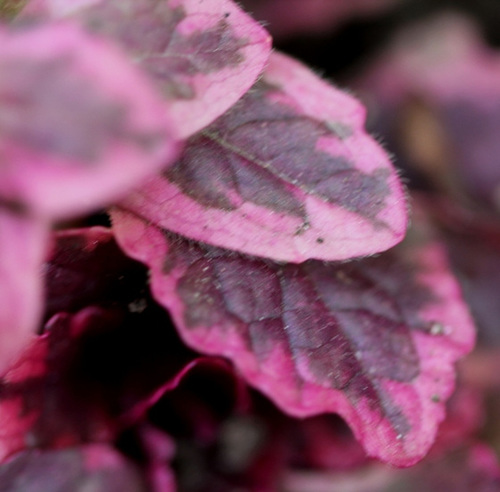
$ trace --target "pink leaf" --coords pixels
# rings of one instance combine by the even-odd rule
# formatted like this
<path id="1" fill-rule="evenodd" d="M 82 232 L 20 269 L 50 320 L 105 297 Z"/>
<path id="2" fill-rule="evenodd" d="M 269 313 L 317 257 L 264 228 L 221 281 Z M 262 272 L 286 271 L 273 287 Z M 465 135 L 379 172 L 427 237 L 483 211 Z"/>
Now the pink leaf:
<path id="1" fill-rule="evenodd" d="M 67 23 L 58 23 L 21 29 L 0 29 L 0 103 L 3 111 L 0 120 L 0 199 L 2 203 L 23 212 L 52 219 L 66 218 L 99 208 L 121 197 L 128 189 L 170 162 L 177 154 L 179 145 L 172 137 L 171 125 L 165 114 L 163 103 L 144 76 L 128 62 L 121 51 L 104 41 L 87 35 L 77 26 Z"/>
<path id="2" fill-rule="evenodd" d="M 230 358 L 249 383 L 260 389 L 291 415 L 304 416 L 325 412 L 337 412 L 345 418 L 369 454 L 396 465 L 405 466 L 414 463 L 424 455 L 434 440 L 437 425 L 444 417 L 444 402 L 452 392 L 454 376 L 453 362 L 471 349 L 474 337 L 473 327 L 455 281 L 448 270 L 444 251 L 437 243 L 389 252 L 380 257 L 344 264 L 310 261 L 300 265 L 280 265 L 200 244 L 193 244 L 148 224 L 136 216 L 116 211 L 115 230 L 120 245 L 130 256 L 147 264 L 152 271 L 152 293 L 171 313 L 184 340 L 197 350 Z"/>
<path id="3" fill-rule="evenodd" d="M 33 336 L 43 308 L 41 265 L 47 252 L 46 247 L 48 232 L 46 225 L 4 210 L 0 199 L 0 345 L 0 375 L 17 358 L 20 352 L 29 342 Z"/>
<path id="4" fill-rule="evenodd" d="M 18 454 L 11 460 L 0 467 L 0 481 L 2 485 L 2 492 L 22 492 L 59 491 L 84 492 L 88 491 L 97 492 L 147 492 L 146 484 L 138 469 L 111 447 L 103 444 L 94 444 L 70 449 L 51 451 L 28 451 Z M 171 492 L 176 489 L 170 488 Z M 162 489 L 165 492 L 169 489 Z"/>
<path id="5" fill-rule="evenodd" d="M 370 254 L 387 249 L 402 239 L 406 226 L 406 205 L 401 186 L 386 154 L 363 130 L 365 112 L 361 104 L 348 95 L 326 84 L 299 63 L 283 55 L 274 53 L 263 79 L 226 114 L 201 133 L 191 138 L 180 160 L 160 176 L 154 177 L 143 187 L 131 194 L 120 206 L 144 217 L 162 227 L 191 238 L 219 246 L 273 259 L 297 262 L 310 258 L 333 260 Z"/>
<path id="6" fill-rule="evenodd" d="M 200 130 L 233 105 L 251 86 L 262 70 L 270 52 L 271 39 L 268 33 L 230 0 L 105 0 L 85 0 L 77 2 L 69 0 L 34 0 L 27 8 L 24 15 L 41 12 L 54 18 L 76 17 L 93 32 L 97 32 L 116 40 L 158 84 L 168 102 L 168 113 L 174 118 L 178 137 L 185 138 Z"/>

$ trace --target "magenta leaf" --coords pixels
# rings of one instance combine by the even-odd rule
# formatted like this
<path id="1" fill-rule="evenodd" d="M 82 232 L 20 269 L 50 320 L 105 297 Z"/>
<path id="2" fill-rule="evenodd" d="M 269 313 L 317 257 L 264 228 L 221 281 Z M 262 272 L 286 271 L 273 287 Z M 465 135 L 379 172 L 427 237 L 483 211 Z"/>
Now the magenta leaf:
<path id="1" fill-rule="evenodd" d="M 28 28 L 1 28 L 0 33 L 0 102 L 2 109 L 0 124 L 0 157 L 2 164 L 0 175 L 0 203 L 12 210 L 53 219 L 66 218 L 99 208 L 121 197 L 125 191 L 171 161 L 177 154 L 179 145 L 172 137 L 172 127 L 165 114 L 163 103 L 146 78 L 128 62 L 123 53 L 103 40 L 85 34 L 78 26 L 66 22 Z"/>
<path id="2" fill-rule="evenodd" d="M 41 265 L 47 253 L 47 241 L 48 231 L 46 225 L 28 218 L 24 218 L 1 208 L 0 200 L 0 328 L 0 375 L 17 358 L 20 352 L 29 342 L 34 334 L 34 330 L 42 313 L 43 305 Z"/>
<path id="3" fill-rule="evenodd" d="M 145 263 L 152 270 L 152 293 L 170 312 L 185 342 L 197 350 L 230 358 L 249 383 L 260 389 L 288 413 L 299 417 L 325 412 L 336 412 L 345 418 L 369 454 L 396 465 L 410 465 L 422 457 L 433 442 L 437 425 L 444 417 L 444 402 L 452 392 L 455 360 L 470 350 L 474 340 L 474 330 L 457 285 L 447 268 L 443 248 L 435 244 L 389 251 L 380 257 L 344 264 L 309 261 L 301 265 L 271 263 L 198 243 L 194 244 L 148 224 L 136 216 L 116 211 L 114 221 L 118 241 L 127 254 Z"/>
<path id="4" fill-rule="evenodd" d="M 147 289 L 145 268 L 127 257 L 119 250 L 109 230 L 96 226 L 95 228 L 63 231 L 55 234 L 55 243 L 49 260 L 45 265 L 45 286 L 50 300 L 46 307 L 45 318 L 51 316 L 41 337 L 26 337 L 31 343 L 23 353 L 14 360 L 9 356 L 9 369 L 0 382 L 0 461 L 10 454 L 27 446 L 51 447 L 114 438 L 122 428 L 142 421 L 146 412 L 154 403 L 159 387 L 162 395 L 173 388 L 194 363 L 196 356 L 180 342 L 166 312 L 151 299 Z M 16 252 L 26 254 L 27 237 L 19 237 L 26 243 L 22 249 L 18 244 Z M 3 254 L 15 264 L 12 252 Z M 10 332 L 5 347 L 15 339 Z M 57 312 L 61 310 L 73 311 L 74 314 Z M 16 309 L 23 306 L 10 302 Z M 29 284 L 23 287 L 28 292 Z M 22 310 L 16 316 L 26 312 Z"/>
<path id="5" fill-rule="evenodd" d="M 95 444 L 74 448 L 51 451 L 24 451 L 0 467 L 0 480 L 3 492 L 50 492 L 147 492 L 146 483 L 139 470 L 119 453 L 109 446 L 101 444 Z M 174 492 L 175 488 L 165 489 L 160 492 Z"/>
<path id="6" fill-rule="evenodd" d="M 120 206 L 144 217 L 162 227 L 191 238 L 219 246 L 273 259 L 297 262 L 310 258 L 333 260 L 371 254 L 388 248 L 401 240 L 406 229 L 406 206 L 401 186 L 386 154 L 364 131 L 364 109 L 358 101 L 323 82 L 298 62 L 274 52 L 263 79 L 228 112 L 209 127 L 189 140 L 185 152 L 173 166 L 131 194 Z"/>
<path id="7" fill-rule="evenodd" d="M 206 126 L 230 107 L 246 92 L 260 74 L 269 55 L 271 42 L 269 34 L 230 0 L 113 0 L 87 0 L 78 2 L 66 1 L 43 0 L 30 2 L 24 14 L 41 12 L 53 18 L 76 17 L 92 31 L 109 37 L 117 41 L 130 55 L 157 83 L 168 103 L 168 112 L 175 122 L 177 135 L 182 138 L 189 136 Z"/>
<path id="8" fill-rule="evenodd" d="M 94 307 L 88 307 L 73 315 L 61 313 L 53 317 L 46 325 L 46 332 L 32 343 L 6 373 L 0 384 L 0 462 L 14 452 L 30 446 L 49 448 L 113 439 L 125 428 L 142 422 L 148 409 L 157 402 L 156 394 L 160 391 L 162 395 L 175 388 L 196 363 L 189 364 L 194 356 L 178 342 L 173 328 L 168 329 L 168 316 L 159 308 L 149 307 L 141 313 L 125 314 L 119 310 L 106 310 Z"/>

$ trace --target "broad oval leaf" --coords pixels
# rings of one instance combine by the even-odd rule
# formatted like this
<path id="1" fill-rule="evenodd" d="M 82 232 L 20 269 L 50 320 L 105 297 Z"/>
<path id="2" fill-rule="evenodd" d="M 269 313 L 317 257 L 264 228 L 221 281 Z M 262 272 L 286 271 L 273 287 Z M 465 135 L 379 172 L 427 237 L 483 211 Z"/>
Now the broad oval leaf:
<path id="1" fill-rule="evenodd" d="M 283 55 L 274 53 L 264 77 L 227 113 L 206 129 L 189 140 L 183 154 L 173 166 L 132 193 L 120 206 L 144 217 L 157 225 L 193 239 L 254 255 L 287 261 L 300 262 L 310 258 L 336 260 L 371 254 L 387 249 L 402 239 L 406 228 L 406 205 L 403 190 L 385 152 L 364 130 L 365 111 L 360 103 L 348 95 L 322 81 L 301 64 Z"/>
<path id="2" fill-rule="evenodd" d="M 185 138 L 205 127 L 235 103 L 255 81 L 263 69 L 270 52 L 271 38 L 262 26 L 245 13 L 231 0 L 78 0 L 33 0 L 26 9 L 23 15 L 36 14 L 54 18 L 69 17 L 78 19 L 91 31 L 108 37 L 118 42 L 138 65 L 153 78 L 162 92 L 168 105 L 168 113 L 174 120 L 178 137 Z"/>
<path id="3" fill-rule="evenodd" d="M 263 391 L 285 411 L 297 417 L 333 411 L 344 417 L 369 454 L 395 465 L 408 466 L 423 457 L 435 438 L 437 424 L 444 418 L 444 402 L 452 392 L 454 377 L 453 363 L 472 348 L 474 336 L 473 325 L 456 283 L 447 267 L 444 251 L 438 244 L 428 244 L 407 250 L 394 249 L 379 257 L 347 263 L 324 263 L 317 261 L 281 265 L 186 240 L 148 224 L 133 214 L 115 211 L 114 226 L 119 243 L 126 253 L 150 266 L 152 293 L 169 310 L 184 340 L 197 351 L 229 357 L 248 382 Z"/>
<path id="4" fill-rule="evenodd" d="M 147 78 L 131 65 L 122 52 L 112 45 L 84 33 L 78 25 L 60 22 L 51 25 L 17 28 L 0 28 L 0 202 L 25 213 L 51 219 L 60 219 L 91 211 L 117 200 L 131 187 L 171 162 L 178 155 L 179 145 L 173 136 L 172 126 L 165 114 L 162 101 Z"/>

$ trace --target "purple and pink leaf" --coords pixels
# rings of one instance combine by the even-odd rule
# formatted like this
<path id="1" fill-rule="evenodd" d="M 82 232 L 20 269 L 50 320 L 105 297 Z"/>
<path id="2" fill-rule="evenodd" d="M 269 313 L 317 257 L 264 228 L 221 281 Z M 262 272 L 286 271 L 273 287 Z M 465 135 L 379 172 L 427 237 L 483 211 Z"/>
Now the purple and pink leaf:
<path id="1" fill-rule="evenodd" d="M 52 222 L 92 211 L 121 198 L 128 189 L 171 162 L 177 156 L 180 145 L 173 136 L 172 125 L 162 107 L 162 101 L 148 79 L 129 63 L 122 51 L 104 41 L 88 35 L 78 26 L 65 21 L 48 25 L 0 26 L 0 207 L 1 266 L 0 281 L 3 302 L 0 311 L 1 333 L 0 374 L 35 331 L 41 314 L 42 294 L 40 287 L 41 266 L 48 249 L 48 232 Z"/>
<path id="2" fill-rule="evenodd" d="M 200 130 L 231 107 L 250 87 L 261 73 L 269 55 L 271 46 L 271 38 L 262 26 L 245 13 L 231 0 L 116 0 L 84 0 L 76 2 L 69 0 L 32 0 L 25 9 L 23 16 L 28 17 L 32 15 L 53 19 L 72 18 L 77 20 L 90 31 L 118 43 L 128 54 L 131 60 L 153 79 L 165 100 L 165 110 L 175 123 L 176 136 L 185 138 Z"/>
<path id="3" fill-rule="evenodd" d="M 444 403 L 451 393 L 454 383 L 454 362 L 472 348 L 474 329 L 457 284 L 449 271 L 445 252 L 439 244 L 431 242 L 392 250 L 379 257 L 346 263 L 326 263 L 311 261 L 299 265 L 274 263 L 184 239 L 127 212 L 116 210 L 114 214 L 114 230 L 120 245 L 128 255 L 146 264 L 151 270 L 151 288 L 156 299 L 169 310 L 184 341 L 195 350 L 229 358 L 250 384 L 260 389 L 289 414 L 302 417 L 325 412 L 339 413 L 349 424 L 369 455 L 400 466 L 409 466 L 424 456 L 434 440 L 438 423 L 444 418 Z"/>
<path id="4" fill-rule="evenodd" d="M 143 217 L 154 224 L 187 237 L 217 246 L 283 261 L 300 262 L 310 258 L 337 260 L 372 254 L 389 248 L 401 240 L 406 231 L 407 213 L 404 191 L 386 153 L 364 130 L 365 109 L 357 100 L 321 80 L 300 63 L 279 53 L 273 53 L 263 77 L 231 110 L 202 131 L 189 139 L 184 152 L 175 164 L 132 193 L 118 206 Z"/>
<path id="5" fill-rule="evenodd" d="M 0 202 L 2 206 L 20 214 L 37 216 L 50 220 L 65 219 L 95 210 L 118 199 L 130 188 L 169 164 L 177 155 L 180 147 L 174 136 L 173 126 L 166 114 L 163 103 L 147 78 L 129 62 L 123 52 L 102 39 L 88 35 L 77 25 L 66 21 L 29 28 L 1 28 L 0 33 L 0 102 L 3 110 L 0 125 L 0 156 L 2 163 L 0 174 Z"/>

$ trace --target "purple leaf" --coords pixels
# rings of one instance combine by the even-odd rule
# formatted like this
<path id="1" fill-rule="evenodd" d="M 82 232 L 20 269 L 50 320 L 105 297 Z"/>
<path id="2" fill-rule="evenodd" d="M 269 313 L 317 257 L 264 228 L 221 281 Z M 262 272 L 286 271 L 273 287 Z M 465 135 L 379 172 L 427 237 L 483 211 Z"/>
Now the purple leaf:
<path id="1" fill-rule="evenodd" d="M 310 261 L 300 265 L 280 265 L 185 240 L 148 224 L 141 218 L 117 210 L 115 214 L 115 231 L 120 245 L 130 256 L 148 265 L 152 273 L 151 289 L 154 295 L 169 310 L 185 342 L 197 350 L 230 358 L 249 383 L 260 389 L 289 414 L 301 416 L 335 411 L 345 418 L 369 454 L 396 465 L 407 466 L 421 458 L 433 442 L 437 425 L 444 417 L 444 402 L 452 392 L 454 376 L 453 362 L 471 349 L 474 337 L 473 327 L 455 281 L 448 270 L 443 249 L 437 244 L 393 250 L 379 257 L 345 264 Z"/>
<path id="2" fill-rule="evenodd" d="M 250 87 L 262 71 L 270 51 L 271 39 L 268 33 L 230 0 L 104 0 L 63 1 L 55 0 L 34 0 L 25 11 L 25 16 L 34 13 L 55 18 L 76 17 L 92 31 L 109 37 L 117 41 L 130 55 L 157 83 L 168 103 L 168 112 L 175 122 L 177 135 L 182 138 L 190 136 L 210 123 L 236 102 Z"/>
<path id="3" fill-rule="evenodd" d="M 172 136 L 172 127 L 165 114 L 164 105 L 146 78 L 128 62 L 121 51 L 103 40 L 87 35 L 76 25 L 61 22 L 44 26 L 17 28 L 0 28 L 0 103 L 2 110 L 0 121 L 0 203 L 11 210 L 54 219 L 66 218 L 99 208 L 121 197 L 128 189 L 170 162 L 177 154 L 179 146 Z"/>
<path id="4" fill-rule="evenodd" d="M 41 265 L 47 253 L 48 230 L 45 224 L 26 218 L 20 217 L 6 210 L 2 210 L 0 201 L 0 329 L 0 376 L 10 363 L 17 358 L 20 352 L 29 342 L 33 336 L 43 308 Z"/>
<path id="5" fill-rule="evenodd" d="M 333 260 L 371 254 L 387 249 L 402 239 L 406 226 L 406 204 L 401 186 L 386 154 L 363 130 L 365 112 L 361 104 L 346 94 L 320 80 L 301 64 L 283 55 L 274 53 L 263 79 L 226 114 L 205 130 L 190 139 L 182 156 L 172 167 L 131 194 L 120 206 L 144 217 L 155 224 L 185 236 L 219 246 L 273 259 L 298 262 L 311 258 Z"/>
<path id="6" fill-rule="evenodd" d="M 111 447 L 100 444 L 95 444 L 76 448 L 52 451 L 27 451 L 19 454 L 0 467 L 0 482 L 2 486 L 2 492 L 91 492 L 147 492 L 146 484 L 138 469 Z M 175 492 L 173 486 L 170 491 Z M 161 492 L 167 492 L 167 488 Z"/>
<path id="7" fill-rule="evenodd" d="M 156 403 L 158 393 L 164 394 L 177 386 L 186 373 L 199 363 L 190 352 L 179 342 L 164 310 L 145 299 L 142 313 L 124 311 L 115 306 L 114 310 L 88 307 L 73 315 L 59 313 L 46 324 L 44 334 L 36 339 L 11 366 L 0 383 L 0 462 L 16 451 L 30 447 L 49 448 L 81 444 L 82 442 L 112 440 L 124 429 L 143 421 L 147 410 Z M 206 357 L 198 359 L 206 363 Z"/>
<path id="8" fill-rule="evenodd" d="M 62 230 L 55 233 L 55 243 L 52 251 L 44 266 L 45 280 L 45 320 L 60 312 L 76 312 L 90 305 L 98 305 L 104 307 L 114 306 L 118 303 L 128 309 L 139 311 L 147 307 L 144 292 L 146 288 L 146 273 L 144 267 L 124 255 L 118 247 L 110 230 L 102 227 Z"/>

